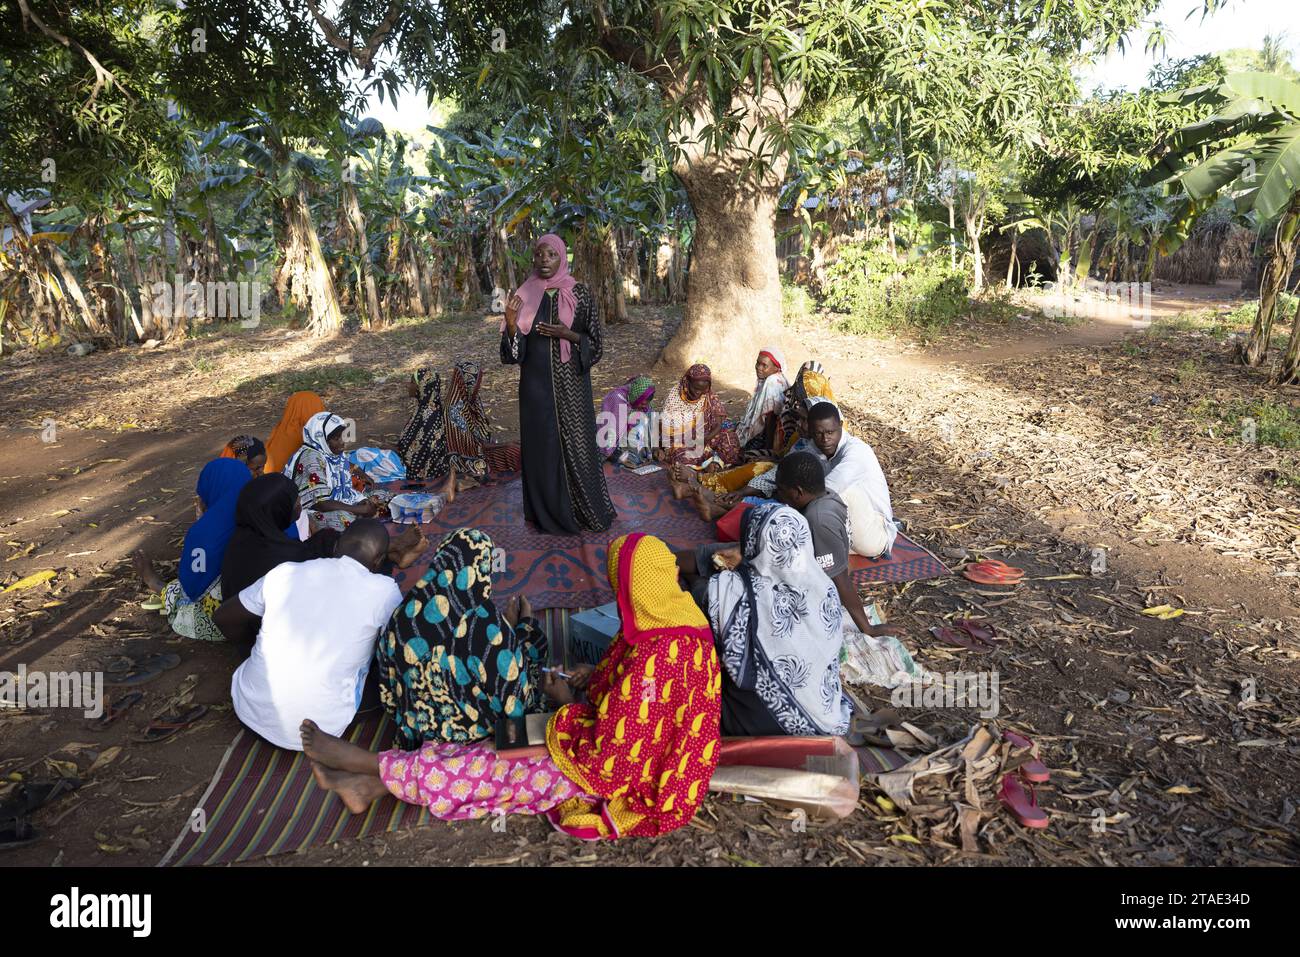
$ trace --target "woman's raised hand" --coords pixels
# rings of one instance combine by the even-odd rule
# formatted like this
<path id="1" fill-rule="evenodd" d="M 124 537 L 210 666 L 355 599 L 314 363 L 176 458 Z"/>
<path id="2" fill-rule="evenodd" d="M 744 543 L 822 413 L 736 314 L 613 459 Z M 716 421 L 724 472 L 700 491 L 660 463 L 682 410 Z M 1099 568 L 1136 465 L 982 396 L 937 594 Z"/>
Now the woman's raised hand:
<path id="1" fill-rule="evenodd" d="M 516 334 L 517 330 L 518 313 L 523 304 L 522 297 L 515 293 L 506 304 L 505 315 L 505 319 L 507 330 L 512 336 Z"/>

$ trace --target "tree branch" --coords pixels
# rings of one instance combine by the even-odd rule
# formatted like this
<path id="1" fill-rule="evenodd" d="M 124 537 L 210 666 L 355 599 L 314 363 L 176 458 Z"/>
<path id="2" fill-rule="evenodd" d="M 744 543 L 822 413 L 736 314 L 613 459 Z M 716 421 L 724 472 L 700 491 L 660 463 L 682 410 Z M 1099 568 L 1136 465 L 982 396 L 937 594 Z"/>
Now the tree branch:
<path id="1" fill-rule="evenodd" d="M 322 14 L 319 4 L 314 0 L 305 0 L 306 4 L 330 45 L 347 53 L 368 76 L 373 71 L 373 59 L 386 38 L 395 26 L 402 14 L 401 6 L 394 0 L 390 4 L 387 14 L 363 46 L 352 44 L 341 36 L 336 25 Z"/>
<path id="2" fill-rule="evenodd" d="M 597 42 L 600 48 L 613 59 L 662 87 L 666 87 L 673 79 L 675 72 L 669 63 L 652 63 L 646 55 L 643 47 L 626 41 L 617 35 L 617 29 L 609 20 L 603 0 L 596 0 L 592 8 L 592 19 L 598 35 Z M 654 29 L 657 33 L 662 23 L 662 16 L 656 7 L 654 14 Z"/>
<path id="3" fill-rule="evenodd" d="M 94 70 L 96 78 L 95 85 L 85 106 L 93 104 L 102 88 L 116 86 L 130 103 L 134 103 L 135 99 L 116 78 L 114 74 L 102 65 L 92 53 L 79 43 L 47 26 L 30 8 L 26 0 L 16 0 L 25 21 L 29 20 L 44 34 L 64 46 L 84 56 Z"/>

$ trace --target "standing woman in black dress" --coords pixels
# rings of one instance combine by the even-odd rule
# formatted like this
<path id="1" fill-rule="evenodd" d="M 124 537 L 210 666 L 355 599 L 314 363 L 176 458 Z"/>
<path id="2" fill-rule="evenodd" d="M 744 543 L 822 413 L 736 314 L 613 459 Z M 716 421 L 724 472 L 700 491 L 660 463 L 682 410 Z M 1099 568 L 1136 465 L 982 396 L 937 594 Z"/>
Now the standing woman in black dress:
<path id="1" fill-rule="evenodd" d="M 602 355 L 602 328 L 590 289 L 570 276 L 565 243 L 558 235 L 546 233 L 533 246 L 533 272 L 507 303 L 501 343 L 501 362 L 521 366 L 519 396 L 523 499 L 526 519 L 547 535 L 607 530 L 616 514 L 606 488 L 602 459 L 596 445 L 596 428 L 590 370 Z"/>

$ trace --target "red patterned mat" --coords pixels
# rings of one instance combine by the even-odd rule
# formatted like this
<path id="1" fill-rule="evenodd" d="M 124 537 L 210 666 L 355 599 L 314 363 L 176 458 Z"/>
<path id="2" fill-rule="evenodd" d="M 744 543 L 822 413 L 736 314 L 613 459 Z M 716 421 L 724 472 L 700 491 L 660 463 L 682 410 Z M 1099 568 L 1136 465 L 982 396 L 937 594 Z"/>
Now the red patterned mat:
<path id="1" fill-rule="evenodd" d="M 675 500 L 662 472 L 643 476 L 606 466 L 608 490 L 619 517 L 607 532 L 554 536 L 539 533 L 524 521 L 521 482 L 516 475 L 462 493 L 429 524 L 420 527 L 431 543 L 428 551 L 408 568 L 394 575 L 404 592 L 415 585 L 426 569 L 438 544 L 447 533 L 459 527 L 475 527 L 487 533 L 501 553 L 505 569 L 494 573 L 494 599 L 501 600 L 519 592 L 526 594 L 535 607 L 564 609 L 593 607 L 615 600 L 605 573 L 608 544 L 623 534 L 638 531 L 659 537 L 671 547 L 682 548 L 716 540 L 713 524 L 704 522 L 687 502 Z M 948 574 L 948 569 L 931 553 L 900 532 L 889 560 L 851 559 L 851 577 L 855 584 L 923 580 Z M 411 490 L 416 485 L 395 482 L 388 488 Z"/>

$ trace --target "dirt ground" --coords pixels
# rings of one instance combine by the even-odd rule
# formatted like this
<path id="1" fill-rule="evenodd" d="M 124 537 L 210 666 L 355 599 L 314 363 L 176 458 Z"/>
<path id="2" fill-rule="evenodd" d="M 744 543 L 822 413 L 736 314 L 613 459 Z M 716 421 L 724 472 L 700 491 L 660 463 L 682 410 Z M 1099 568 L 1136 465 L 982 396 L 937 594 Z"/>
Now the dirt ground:
<path id="1" fill-rule="evenodd" d="M 921 664 L 937 671 L 995 669 L 1002 675 L 999 727 L 1017 727 L 1037 740 L 1054 779 L 1038 792 L 1054 823 L 1042 833 L 1023 829 L 999 807 L 986 779 L 958 794 L 950 779 L 917 783 L 918 806 L 903 815 L 870 785 L 848 820 L 799 830 L 776 808 L 711 797 L 690 827 L 663 839 L 594 847 L 569 842 L 537 821 L 511 819 L 504 834 L 481 822 L 432 827 L 275 858 L 267 864 L 923 864 L 1280 864 L 1300 861 L 1295 821 L 1299 719 L 1300 515 L 1293 491 L 1271 477 L 1300 472 L 1296 454 L 1211 435 L 1196 411 L 1201 400 L 1276 397 L 1295 405 L 1300 392 L 1267 387 L 1264 373 L 1232 365 L 1228 342 L 1202 332 L 1161 323 L 1189 309 L 1227 309 L 1234 289 L 1157 285 L 1152 324 L 1126 319 L 1053 322 L 1024 305 L 1023 319 L 971 319 L 931 344 L 849 337 L 820 317 L 789 324 L 786 347 L 792 363 L 814 354 L 827 368 L 853 430 L 877 449 L 908 532 L 954 566 L 971 557 L 997 557 L 1026 570 L 1026 581 L 1008 595 L 975 586 L 960 577 L 870 589 Z M 497 363 L 495 319 L 446 317 L 322 342 L 278 324 L 201 336 L 182 344 L 72 357 L 17 355 L 0 364 L 0 588 L 42 569 L 58 573 L 48 584 L 0 594 L 0 669 L 87 670 L 117 651 L 168 650 L 182 655 L 182 665 L 144 687 L 145 701 L 115 727 L 95 733 L 69 710 L 0 711 L 0 778 L 76 768 L 86 783 L 34 817 L 45 839 L 5 855 L 4 864 L 153 865 L 178 834 L 239 727 L 228 702 L 232 650 L 178 639 L 158 614 L 140 609 L 145 590 L 131 574 L 128 556 L 141 545 L 173 571 L 199 468 L 234 433 L 269 434 L 289 391 L 315 387 L 335 412 L 357 419 L 359 444 L 391 445 L 405 418 L 404 373 L 471 355 L 484 362 L 489 413 L 503 437 L 515 433 L 515 371 Z M 597 394 L 648 367 L 680 318 L 675 309 L 643 307 L 629 324 L 611 328 L 594 380 Z M 969 613 L 995 621 L 1002 640 L 987 657 L 935 644 L 928 627 Z M 212 711 L 194 727 L 162 744 L 133 741 L 148 719 L 186 691 Z M 966 709 L 903 709 L 901 717 L 942 742 L 956 741 L 983 719 Z M 978 807 L 977 850 L 962 850 L 950 811 L 959 800 Z M 719 383 L 737 412 L 751 383 Z M 1167 603 L 1186 613 L 1161 621 L 1140 612 Z M 857 690 L 868 702 L 885 707 L 888 692 Z M 1107 568 L 1093 572 L 1099 547 Z"/>

